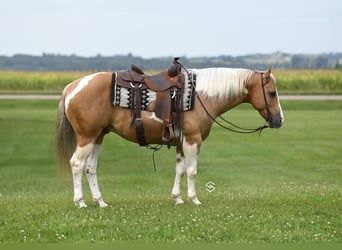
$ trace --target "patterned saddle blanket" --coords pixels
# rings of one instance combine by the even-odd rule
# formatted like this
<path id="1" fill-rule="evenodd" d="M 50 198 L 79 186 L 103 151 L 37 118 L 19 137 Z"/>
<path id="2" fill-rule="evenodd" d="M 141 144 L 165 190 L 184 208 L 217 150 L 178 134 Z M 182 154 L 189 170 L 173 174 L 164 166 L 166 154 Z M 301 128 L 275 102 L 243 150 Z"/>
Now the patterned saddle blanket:
<path id="1" fill-rule="evenodd" d="M 112 95 L 111 102 L 112 100 L 112 105 L 130 109 L 134 109 L 134 89 L 130 88 L 125 88 L 120 86 L 116 83 L 116 79 L 117 73 L 113 73 L 112 88 Z M 189 71 L 189 75 L 185 74 L 185 81 L 183 95 L 183 111 L 192 110 L 194 106 L 194 102 L 196 82 L 196 73 L 192 71 Z M 141 110 L 148 110 L 149 105 L 155 102 L 157 97 L 157 93 L 150 89 L 146 88 L 141 90 Z"/>

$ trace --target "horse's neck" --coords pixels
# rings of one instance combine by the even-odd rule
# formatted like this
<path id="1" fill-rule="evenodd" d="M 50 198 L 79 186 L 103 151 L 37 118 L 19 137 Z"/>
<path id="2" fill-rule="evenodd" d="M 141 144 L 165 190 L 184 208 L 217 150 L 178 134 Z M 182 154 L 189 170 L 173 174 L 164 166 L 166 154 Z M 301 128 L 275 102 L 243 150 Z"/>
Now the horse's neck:
<path id="1" fill-rule="evenodd" d="M 223 99 L 215 97 L 209 97 L 203 94 L 204 93 L 199 93 L 199 96 L 198 94 L 200 104 L 201 104 L 207 113 L 208 111 L 210 115 L 215 118 L 220 115 L 235 107 L 243 102 L 243 99 L 239 98 L 229 98 Z"/>
<path id="2" fill-rule="evenodd" d="M 217 105 L 217 116 L 222 114 L 235 107 L 242 103 L 242 102 L 241 98 L 236 98 L 229 100 L 225 100 L 221 102 L 221 103 Z"/>

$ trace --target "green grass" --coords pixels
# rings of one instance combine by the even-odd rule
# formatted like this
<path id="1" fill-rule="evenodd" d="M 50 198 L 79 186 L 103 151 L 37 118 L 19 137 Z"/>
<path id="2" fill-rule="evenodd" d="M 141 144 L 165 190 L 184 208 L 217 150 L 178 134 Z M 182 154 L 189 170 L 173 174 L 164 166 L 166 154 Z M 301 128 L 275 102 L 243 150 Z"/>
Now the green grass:
<path id="1" fill-rule="evenodd" d="M 282 101 L 286 124 L 279 130 L 265 130 L 261 136 L 233 134 L 215 126 L 201 151 L 196 182 L 198 195 L 203 204 L 197 207 L 187 202 L 182 206 L 175 206 L 170 195 L 173 183 L 175 162 L 175 151 L 164 148 L 156 153 L 157 173 L 153 171 L 151 152 L 111 134 L 105 138 L 103 149 L 100 157 L 98 174 L 100 187 L 109 208 L 101 209 L 92 204 L 88 187 L 84 183 L 85 195 L 89 208 L 77 209 L 73 204 L 72 184 L 70 179 L 64 180 L 58 177 L 54 163 L 54 133 L 57 101 L 18 101 L 0 100 L 0 107 L 0 209 L 0 242 L 187 242 L 272 243 L 295 242 L 342 242 L 342 128 L 342 101 Z M 262 118 L 248 105 L 242 105 L 226 114 L 227 118 L 241 125 L 253 127 L 263 124 Z M 208 193 L 204 187 L 209 180 L 215 183 L 215 191 Z M 186 194 L 186 182 L 182 186 L 184 199 Z"/>

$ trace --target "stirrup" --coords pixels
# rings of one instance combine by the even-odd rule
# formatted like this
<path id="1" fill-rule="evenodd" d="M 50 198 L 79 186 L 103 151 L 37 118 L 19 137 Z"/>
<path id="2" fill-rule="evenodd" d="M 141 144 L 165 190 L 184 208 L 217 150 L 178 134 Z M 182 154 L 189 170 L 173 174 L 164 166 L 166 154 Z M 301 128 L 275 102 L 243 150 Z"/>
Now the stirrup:
<path id="1" fill-rule="evenodd" d="M 171 142 L 174 137 L 174 132 L 171 124 L 166 124 L 164 123 L 162 135 L 162 141 L 167 144 L 169 144 Z"/>

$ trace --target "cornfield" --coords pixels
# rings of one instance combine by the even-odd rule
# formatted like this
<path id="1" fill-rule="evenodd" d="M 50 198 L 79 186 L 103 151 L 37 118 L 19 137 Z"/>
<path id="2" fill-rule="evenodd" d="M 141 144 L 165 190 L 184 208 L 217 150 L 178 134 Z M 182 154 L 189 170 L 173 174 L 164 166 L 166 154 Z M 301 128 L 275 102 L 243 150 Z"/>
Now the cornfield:
<path id="1" fill-rule="evenodd" d="M 283 95 L 286 94 L 342 94 L 342 70 L 274 70 L 274 74 L 277 80 L 278 91 Z M 90 73 L 82 71 L 78 72 L 41 72 L 37 71 L 33 72 L 23 71 L 0 71 L 0 93 L 29 93 L 56 94 L 61 92 L 65 85 L 72 81 Z"/>

